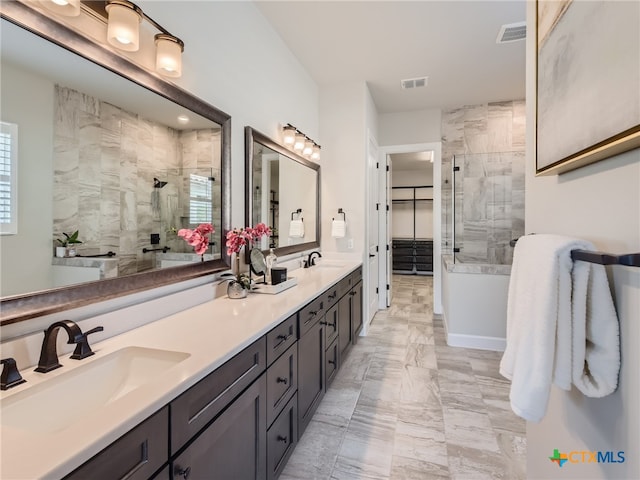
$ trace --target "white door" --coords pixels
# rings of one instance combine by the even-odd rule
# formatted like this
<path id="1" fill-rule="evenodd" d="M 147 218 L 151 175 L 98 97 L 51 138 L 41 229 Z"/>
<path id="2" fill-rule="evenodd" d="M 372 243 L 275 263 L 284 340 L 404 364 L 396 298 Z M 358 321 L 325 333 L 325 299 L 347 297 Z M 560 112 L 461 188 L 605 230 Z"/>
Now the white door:
<path id="1" fill-rule="evenodd" d="M 378 244 L 379 212 L 381 207 L 378 196 L 379 173 L 378 162 L 378 147 L 374 138 L 369 133 L 368 138 L 367 158 L 368 190 L 368 218 L 369 218 L 367 235 L 368 239 L 368 279 L 367 310 L 368 314 L 367 325 L 378 310 L 379 258 Z"/>
<path id="2" fill-rule="evenodd" d="M 386 201 L 387 205 L 386 214 L 386 241 L 388 245 L 388 249 L 386 252 L 386 284 L 387 288 L 386 303 L 387 308 L 391 305 L 393 284 L 392 283 L 392 200 L 392 163 L 391 156 L 387 154 L 386 181 Z"/>

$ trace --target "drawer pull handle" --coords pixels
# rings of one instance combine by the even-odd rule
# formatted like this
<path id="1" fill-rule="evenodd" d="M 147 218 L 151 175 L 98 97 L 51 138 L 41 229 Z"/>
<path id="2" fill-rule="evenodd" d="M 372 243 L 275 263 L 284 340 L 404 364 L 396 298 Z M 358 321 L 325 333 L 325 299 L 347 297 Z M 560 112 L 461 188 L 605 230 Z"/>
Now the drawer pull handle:
<path id="1" fill-rule="evenodd" d="M 292 335 L 293 334 L 282 335 L 282 334 L 277 336 L 277 339 L 281 339 L 283 341 L 287 341 Z"/>
<path id="2" fill-rule="evenodd" d="M 336 298 L 337 293 L 334 292 L 333 294 L 329 294 L 328 297 L 331 300 Z"/>
<path id="3" fill-rule="evenodd" d="M 328 360 L 328 363 L 335 366 L 336 365 L 336 361 L 332 360 Z"/>
<path id="4" fill-rule="evenodd" d="M 315 317 L 316 316 L 318 312 L 316 311 L 310 311 L 309 313 L 311 317 Z"/>
<path id="5" fill-rule="evenodd" d="M 322 325 L 328 326 L 329 324 L 328 322 L 324 321 L 320 321 L 319 324 Z"/>
<path id="6" fill-rule="evenodd" d="M 357 292 L 353 291 L 348 294 L 352 296 L 353 296 L 357 294 Z"/>
<path id="7" fill-rule="evenodd" d="M 283 377 L 277 377 L 277 383 L 282 383 L 286 385 L 288 383 L 288 379 Z"/>
<path id="8" fill-rule="evenodd" d="M 281 442 L 286 443 L 288 442 L 288 438 L 285 436 L 278 435 L 277 437 L 277 441 Z"/>
<path id="9" fill-rule="evenodd" d="M 182 469 L 180 466 L 176 465 L 175 470 L 176 475 L 181 476 L 186 480 L 189 478 L 191 471 L 191 467 L 187 467 L 186 469 Z"/>

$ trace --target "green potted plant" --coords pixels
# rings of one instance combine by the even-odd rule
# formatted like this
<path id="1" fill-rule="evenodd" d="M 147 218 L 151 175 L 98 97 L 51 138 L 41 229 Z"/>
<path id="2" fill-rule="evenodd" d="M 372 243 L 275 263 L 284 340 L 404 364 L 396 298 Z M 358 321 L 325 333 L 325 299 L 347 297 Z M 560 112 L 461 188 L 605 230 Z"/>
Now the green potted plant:
<path id="1" fill-rule="evenodd" d="M 61 245 L 56 247 L 56 257 L 72 257 L 76 255 L 76 245 L 83 242 L 78 239 L 79 233 L 78 229 L 71 234 L 63 232 L 64 238 L 58 238 L 57 242 Z"/>

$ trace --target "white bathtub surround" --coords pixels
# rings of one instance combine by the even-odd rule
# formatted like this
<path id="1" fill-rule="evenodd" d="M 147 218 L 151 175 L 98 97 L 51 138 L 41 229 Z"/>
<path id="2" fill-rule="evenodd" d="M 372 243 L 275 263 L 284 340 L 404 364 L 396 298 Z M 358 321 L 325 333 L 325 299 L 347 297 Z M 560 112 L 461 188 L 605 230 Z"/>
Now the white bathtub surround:
<path id="1" fill-rule="evenodd" d="M 300 282 L 297 286 L 277 295 L 250 295 L 244 300 L 230 300 L 223 297 L 185 310 L 103 341 L 91 342 L 95 355 L 82 361 L 70 360 L 68 354 L 59 357 L 63 367 L 46 374 L 37 373 L 19 363 L 21 372 L 27 383 L 0 393 L 0 409 L 14 396 L 23 394 L 30 389 L 44 387 L 47 380 L 71 373 L 77 369 L 102 360 L 108 355 L 128 347 L 176 352 L 184 359 L 136 389 L 92 412 L 85 412 L 79 420 L 58 431 L 35 431 L 2 424 L 2 460 L 0 478 L 60 478 L 73 470 L 249 345 L 292 314 L 326 288 L 343 278 L 361 263 L 345 262 L 342 267 L 299 269 L 294 272 Z M 32 352 L 31 361 L 37 362 L 37 352 Z M 55 416 L 55 406 L 51 406 L 51 414 Z M 105 332 L 110 326 L 104 323 Z M 62 332 L 58 338 L 64 341 Z"/>
<path id="2" fill-rule="evenodd" d="M 494 265 L 453 263 L 453 255 L 442 255 L 442 264 L 443 322 L 446 332 L 448 345 L 453 346 L 500 351 L 505 350 L 506 340 L 506 318 L 510 265 Z"/>
<path id="3" fill-rule="evenodd" d="M 500 374 L 512 380 L 510 399 L 513 412 L 530 421 L 539 422 L 545 415 L 552 383 L 564 390 L 570 390 L 572 383 L 587 396 L 602 397 L 615 391 L 620 367 L 619 326 L 604 267 L 584 262 L 572 262 L 571 249 L 596 250 L 589 241 L 558 235 L 528 235 L 520 238 L 516 246 L 509 290 L 507 325 L 507 347 L 501 362 Z"/>

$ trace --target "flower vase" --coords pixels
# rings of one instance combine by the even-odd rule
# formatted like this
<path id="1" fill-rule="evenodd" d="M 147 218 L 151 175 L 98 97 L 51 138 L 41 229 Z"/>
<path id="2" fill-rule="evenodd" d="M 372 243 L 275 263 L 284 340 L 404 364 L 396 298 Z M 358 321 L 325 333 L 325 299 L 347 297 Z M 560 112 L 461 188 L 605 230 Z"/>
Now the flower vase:
<path id="1" fill-rule="evenodd" d="M 245 287 L 240 281 L 236 280 L 230 280 L 227 286 L 227 293 L 229 298 L 234 299 L 239 299 L 246 298 L 248 291 Z M 236 278 L 240 278 L 240 253 L 238 252 L 235 259 L 236 267 L 235 272 Z"/>

